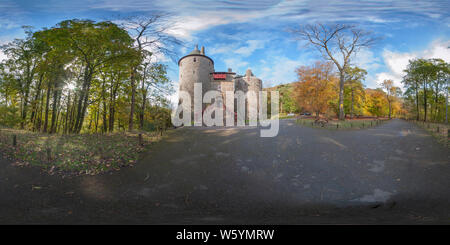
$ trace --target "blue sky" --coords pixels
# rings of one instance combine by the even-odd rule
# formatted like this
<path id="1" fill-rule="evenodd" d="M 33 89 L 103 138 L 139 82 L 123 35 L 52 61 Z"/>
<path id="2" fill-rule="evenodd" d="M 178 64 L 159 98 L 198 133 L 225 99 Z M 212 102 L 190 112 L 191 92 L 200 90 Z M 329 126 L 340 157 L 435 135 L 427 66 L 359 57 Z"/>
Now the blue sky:
<path id="1" fill-rule="evenodd" d="M 360 52 L 354 59 L 355 64 L 368 70 L 369 74 L 365 82 L 366 86 L 374 88 L 384 79 L 392 79 L 399 86 L 403 71 L 409 59 L 416 57 L 433 58 L 441 58 L 450 63 L 450 1 L 352 1 L 344 0 L 332 2 L 319 0 L 307 1 L 283 1 L 261 0 L 235 1 L 165 0 L 161 1 L 141 0 L 84 0 L 72 1 L 50 0 L 0 0 L 0 44 L 25 36 L 20 27 L 24 25 L 30 25 L 38 29 L 52 26 L 65 19 L 115 20 L 122 16 L 145 14 L 156 12 L 170 13 L 173 27 L 169 32 L 182 40 L 186 43 L 178 50 L 180 57 L 191 51 L 195 44 L 206 46 L 206 54 L 215 60 L 215 71 L 224 71 L 229 67 L 241 74 L 248 68 L 252 69 L 254 74 L 262 79 L 264 87 L 296 81 L 295 68 L 302 65 L 308 65 L 320 58 L 316 51 L 295 40 L 287 30 L 302 24 L 319 22 L 324 23 L 342 23 L 355 24 L 383 38 L 376 46 Z M 178 81 L 178 68 L 175 62 L 160 56 L 161 61 L 168 64 L 170 77 L 177 85 Z M 5 56 L 0 53 L 0 59 Z"/>

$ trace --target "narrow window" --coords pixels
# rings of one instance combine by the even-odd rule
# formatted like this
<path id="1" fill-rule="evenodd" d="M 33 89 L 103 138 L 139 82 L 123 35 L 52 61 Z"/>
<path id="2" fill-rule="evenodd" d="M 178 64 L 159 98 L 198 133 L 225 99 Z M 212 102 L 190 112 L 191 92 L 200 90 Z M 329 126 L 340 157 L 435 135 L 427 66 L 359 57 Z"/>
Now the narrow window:
<path id="1" fill-rule="evenodd" d="M 196 58 L 195 57 L 193 61 L 196 62 Z"/>

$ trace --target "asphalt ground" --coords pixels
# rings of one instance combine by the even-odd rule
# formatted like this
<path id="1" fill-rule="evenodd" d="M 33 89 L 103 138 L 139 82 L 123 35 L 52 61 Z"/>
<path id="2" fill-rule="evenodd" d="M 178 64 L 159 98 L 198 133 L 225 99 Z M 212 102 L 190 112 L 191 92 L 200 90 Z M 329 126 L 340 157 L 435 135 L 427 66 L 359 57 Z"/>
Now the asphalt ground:
<path id="1" fill-rule="evenodd" d="M 8 160 L 0 160 L 0 224 L 7 224 L 450 224 L 450 157 L 448 148 L 440 144 L 423 130 L 408 122 L 394 119 L 389 122 L 372 128 L 357 130 L 333 130 L 303 127 L 290 120 L 281 120 L 279 134 L 273 138 L 261 138 L 259 127 L 229 128 L 186 127 L 170 131 L 166 137 L 150 149 L 135 166 L 118 171 L 95 176 L 80 176 L 64 177 L 43 173 L 37 168 L 12 166 Z"/>

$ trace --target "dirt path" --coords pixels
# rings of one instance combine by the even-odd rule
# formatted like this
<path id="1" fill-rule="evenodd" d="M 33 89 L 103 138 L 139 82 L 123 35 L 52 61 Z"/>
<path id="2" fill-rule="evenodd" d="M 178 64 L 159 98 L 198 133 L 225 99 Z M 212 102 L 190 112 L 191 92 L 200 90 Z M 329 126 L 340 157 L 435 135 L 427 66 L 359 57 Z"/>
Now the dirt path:
<path id="1" fill-rule="evenodd" d="M 183 128 L 172 131 L 169 136 L 155 146 L 135 167 L 104 175 L 64 178 L 42 174 L 37 169 L 12 167 L 9 162 L 0 159 L 0 224 L 18 223 L 99 224 L 106 223 L 161 224 L 230 224 L 288 224 L 333 223 L 450 223 L 450 156 L 448 148 L 440 145 L 424 131 L 405 121 L 395 120 L 374 128 L 350 131 L 325 130 L 302 127 L 289 120 L 282 120 L 277 138 L 259 138 L 259 128 Z"/>

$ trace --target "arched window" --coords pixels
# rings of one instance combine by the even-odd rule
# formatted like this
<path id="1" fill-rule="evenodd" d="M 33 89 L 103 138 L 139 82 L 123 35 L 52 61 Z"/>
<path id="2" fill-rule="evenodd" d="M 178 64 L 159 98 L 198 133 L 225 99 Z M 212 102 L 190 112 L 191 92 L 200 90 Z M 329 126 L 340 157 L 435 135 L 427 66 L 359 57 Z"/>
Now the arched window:
<path id="1" fill-rule="evenodd" d="M 196 62 L 196 58 L 195 59 L 194 57 L 193 62 Z"/>

